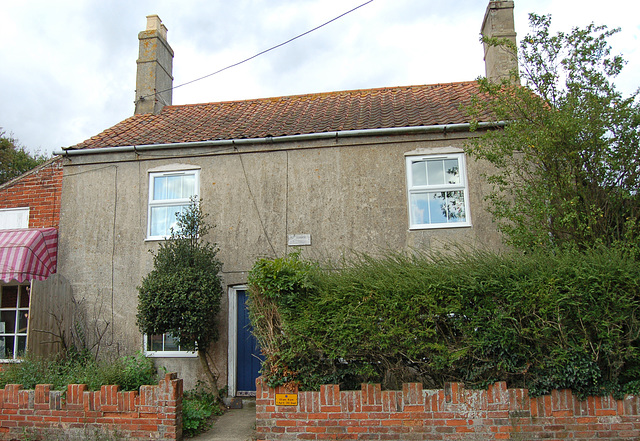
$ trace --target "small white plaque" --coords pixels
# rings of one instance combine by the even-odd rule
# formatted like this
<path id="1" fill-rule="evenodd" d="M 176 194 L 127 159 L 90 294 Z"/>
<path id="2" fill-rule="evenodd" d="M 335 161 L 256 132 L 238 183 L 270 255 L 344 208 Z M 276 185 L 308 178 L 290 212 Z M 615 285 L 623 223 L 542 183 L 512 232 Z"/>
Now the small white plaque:
<path id="1" fill-rule="evenodd" d="M 292 234 L 288 235 L 288 245 L 291 246 L 304 246 L 311 245 L 311 235 L 309 234 Z"/>

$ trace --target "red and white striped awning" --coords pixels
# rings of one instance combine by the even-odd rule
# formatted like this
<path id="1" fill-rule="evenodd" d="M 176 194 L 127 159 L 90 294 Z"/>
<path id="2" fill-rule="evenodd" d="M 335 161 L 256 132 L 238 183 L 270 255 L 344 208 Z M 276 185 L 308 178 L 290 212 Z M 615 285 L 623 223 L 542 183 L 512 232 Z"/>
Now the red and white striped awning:
<path id="1" fill-rule="evenodd" d="M 43 229 L 24 229 L 0 230 L 0 279 L 5 282 L 16 280 L 20 282 L 34 280 L 44 280 L 51 274 L 55 273 L 57 268 L 57 228 L 45 228 Z"/>

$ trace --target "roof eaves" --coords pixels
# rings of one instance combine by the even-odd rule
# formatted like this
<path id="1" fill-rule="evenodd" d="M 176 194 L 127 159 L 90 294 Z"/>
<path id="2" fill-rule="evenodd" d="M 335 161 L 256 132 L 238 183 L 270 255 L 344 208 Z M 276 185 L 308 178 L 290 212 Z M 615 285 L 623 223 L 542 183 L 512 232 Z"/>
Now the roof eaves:
<path id="1" fill-rule="evenodd" d="M 441 124 L 429 126 L 396 127 L 392 128 L 385 127 L 359 130 L 320 132 L 295 135 L 275 136 L 267 136 L 259 138 L 240 138 L 206 141 L 184 142 L 173 143 L 120 146 L 86 149 L 66 150 L 53 153 L 67 156 L 89 154 L 112 153 L 135 151 L 169 149 L 175 148 L 220 146 L 224 145 L 273 143 L 319 139 L 376 136 L 395 134 L 419 134 L 423 133 L 467 131 L 471 128 L 471 123 L 458 123 L 454 124 Z M 480 128 L 487 127 L 502 126 L 504 123 L 479 123 Z"/>

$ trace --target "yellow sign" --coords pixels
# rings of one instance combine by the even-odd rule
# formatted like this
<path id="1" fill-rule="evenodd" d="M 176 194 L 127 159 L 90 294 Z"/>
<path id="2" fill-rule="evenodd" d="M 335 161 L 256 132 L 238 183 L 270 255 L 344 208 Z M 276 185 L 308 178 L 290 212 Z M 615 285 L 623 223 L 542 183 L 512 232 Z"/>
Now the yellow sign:
<path id="1" fill-rule="evenodd" d="M 298 394 L 276 394 L 275 404 L 279 406 L 297 406 L 298 404 Z"/>

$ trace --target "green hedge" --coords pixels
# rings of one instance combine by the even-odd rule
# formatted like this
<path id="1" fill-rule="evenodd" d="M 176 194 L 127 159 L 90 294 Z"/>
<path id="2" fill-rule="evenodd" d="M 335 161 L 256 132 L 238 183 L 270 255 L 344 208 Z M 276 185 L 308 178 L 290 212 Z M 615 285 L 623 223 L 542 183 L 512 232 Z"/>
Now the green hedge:
<path id="1" fill-rule="evenodd" d="M 303 389 L 315 389 L 322 383 L 336 383 L 347 389 L 358 388 L 361 382 L 381 382 L 385 388 L 394 389 L 407 381 L 420 381 L 427 387 L 442 387 L 444 382 L 459 381 L 470 387 L 483 387 L 496 381 L 507 381 L 510 387 L 527 387 L 534 397 L 556 388 L 569 388 L 581 396 L 611 393 L 617 396 L 640 390 L 640 265 L 631 253 L 619 248 L 599 248 L 586 252 L 567 250 L 549 254 L 498 254 L 487 252 L 463 252 L 435 255 L 422 254 L 389 254 L 379 259 L 364 255 L 345 264 L 341 270 L 327 270 L 294 254 L 278 259 L 257 261 L 250 274 L 250 311 L 255 331 L 266 357 L 262 372 L 271 386 L 295 382 Z"/>

